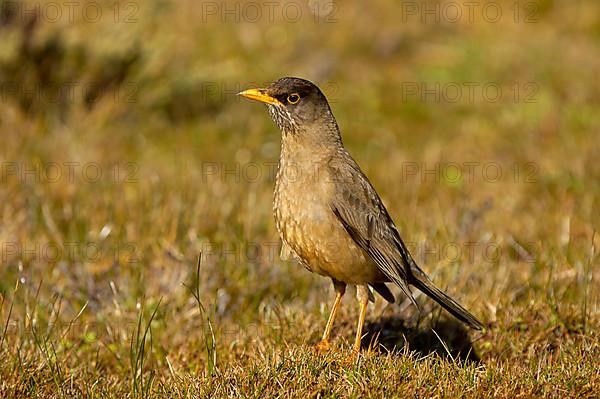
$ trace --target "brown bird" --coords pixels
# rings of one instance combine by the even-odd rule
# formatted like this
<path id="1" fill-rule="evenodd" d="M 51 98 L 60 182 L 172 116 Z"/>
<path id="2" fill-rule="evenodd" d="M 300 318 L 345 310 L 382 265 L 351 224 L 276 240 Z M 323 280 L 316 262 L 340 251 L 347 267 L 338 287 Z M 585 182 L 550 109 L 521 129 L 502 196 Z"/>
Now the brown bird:
<path id="1" fill-rule="evenodd" d="M 393 221 L 373 186 L 343 145 L 339 128 L 325 96 L 315 84 L 301 78 L 283 77 L 264 89 L 243 90 L 239 95 L 265 103 L 272 118 L 282 132 L 282 145 L 275 187 L 273 208 L 276 225 L 282 240 L 282 259 L 292 256 L 300 261 L 308 270 L 332 278 L 336 296 L 322 339 L 316 349 L 323 351 L 329 348 L 330 333 L 347 284 L 356 285 L 360 312 L 354 347 L 359 352 L 368 301 L 374 299 L 371 287 L 392 304 L 395 298 L 385 283 L 394 282 L 416 306 L 409 285 L 416 287 L 433 299 L 454 316 L 475 329 L 482 329 L 482 323 L 452 298 L 436 287 L 416 263 L 405 246 Z"/>

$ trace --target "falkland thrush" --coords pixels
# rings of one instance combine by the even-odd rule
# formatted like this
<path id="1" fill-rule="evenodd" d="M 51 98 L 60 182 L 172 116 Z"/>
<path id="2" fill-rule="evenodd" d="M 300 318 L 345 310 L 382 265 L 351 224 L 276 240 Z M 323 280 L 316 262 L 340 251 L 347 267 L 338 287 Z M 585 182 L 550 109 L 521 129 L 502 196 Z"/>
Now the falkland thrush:
<path id="1" fill-rule="evenodd" d="M 354 349 L 359 350 L 368 302 L 374 300 L 371 287 L 389 302 L 394 302 L 394 296 L 384 283 L 395 283 L 416 306 L 409 285 L 416 287 L 433 299 L 454 316 L 474 329 L 482 329 L 482 323 L 452 298 L 436 287 L 416 263 L 405 246 L 393 221 L 373 186 L 343 145 L 338 126 L 325 97 L 318 87 L 309 81 L 285 76 L 264 89 L 249 89 L 238 94 L 266 104 L 271 117 L 282 132 L 282 145 L 275 187 L 273 208 L 276 225 L 282 240 L 282 257 L 286 258 L 290 255 L 299 260 L 308 270 L 332 278 L 336 296 L 321 342 L 316 346 L 320 350 L 328 349 L 331 329 L 347 284 L 356 285 L 360 311 Z"/>

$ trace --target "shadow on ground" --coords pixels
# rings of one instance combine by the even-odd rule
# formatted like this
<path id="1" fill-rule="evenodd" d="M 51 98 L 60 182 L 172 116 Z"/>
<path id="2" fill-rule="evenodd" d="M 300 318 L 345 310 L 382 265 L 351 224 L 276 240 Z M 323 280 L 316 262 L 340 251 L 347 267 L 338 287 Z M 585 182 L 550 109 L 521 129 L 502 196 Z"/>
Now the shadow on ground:
<path id="1" fill-rule="evenodd" d="M 390 351 L 399 355 L 401 350 L 407 345 L 409 350 L 414 351 L 424 356 L 433 353 L 452 361 L 457 360 L 480 363 L 480 358 L 476 353 L 469 335 L 469 330 L 459 321 L 450 319 L 437 322 L 433 328 L 419 327 L 408 327 L 402 318 L 398 316 L 389 316 L 381 318 L 375 322 L 369 322 L 364 325 L 366 334 L 363 338 L 363 348 L 372 347 L 385 352 Z"/>

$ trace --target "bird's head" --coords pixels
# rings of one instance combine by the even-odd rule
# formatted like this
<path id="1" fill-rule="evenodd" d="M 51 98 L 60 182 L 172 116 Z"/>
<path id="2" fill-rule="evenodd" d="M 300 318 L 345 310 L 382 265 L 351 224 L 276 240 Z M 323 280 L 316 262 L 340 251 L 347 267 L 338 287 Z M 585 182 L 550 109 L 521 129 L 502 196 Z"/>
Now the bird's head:
<path id="1" fill-rule="evenodd" d="M 267 104 L 271 117 L 285 136 L 303 134 L 326 134 L 331 130 L 339 137 L 337 125 L 325 96 L 317 86 L 308 80 L 292 77 L 283 77 L 265 88 L 251 89 L 240 92 L 239 95 Z"/>

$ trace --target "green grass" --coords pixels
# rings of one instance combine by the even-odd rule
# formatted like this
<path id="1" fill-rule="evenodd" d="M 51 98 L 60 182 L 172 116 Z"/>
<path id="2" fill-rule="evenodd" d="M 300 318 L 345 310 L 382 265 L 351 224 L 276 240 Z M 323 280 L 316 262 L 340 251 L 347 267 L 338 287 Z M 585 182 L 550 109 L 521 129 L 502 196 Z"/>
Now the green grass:
<path id="1" fill-rule="evenodd" d="M 256 23 L 203 15 L 201 2 L 140 2 L 136 23 L 115 22 L 105 1 L 105 18 L 91 24 L 76 13 L 74 23 L 51 23 L 43 18 L 32 25 L 12 19 L 0 25 L 1 130 L 0 161 L 0 396 L 5 397 L 544 397 L 597 397 L 600 391 L 599 346 L 600 151 L 599 6 L 593 1 L 537 3 L 536 24 L 514 23 L 510 16 L 493 25 L 480 17 L 455 23 L 421 22 L 417 16 L 402 20 L 401 3 L 337 4 L 334 23 L 316 23 L 306 8 L 300 21 L 292 23 L 276 11 L 273 22 L 266 15 Z M 378 190 L 417 260 L 435 281 L 481 319 L 488 327 L 481 333 L 467 330 L 421 294 L 420 313 L 399 296 L 399 304 L 388 305 L 379 300 L 369 307 L 363 351 L 356 364 L 348 360 L 358 312 L 352 291 L 346 294 L 334 332 L 333 351 L 321 356 L 312 350 L 325 325 L 334 294 L 327 279 L 309 273 L 297 264 L 279 260 L 278 236 L 272 218 L 273 163 L 278 160 L 279 134 L 262 106 L 238 99 L 234 93 L 254 83 L 266 83 L 285 75 L 301 75 L 319 83 L 331 100 L 345 143 Z M 406 94 L 407 85 L 445 86 L 452 83 L 493 83 L 502 88 L 502 98 L 492 103 L 480 94 L 454 102 Z M 66 87 L 97 84 L 103 93 L 97 98 L 75 88 L 74 98 L 51 101 L 43 97 L 55 85 Z M 463 167 L 460 178 L 442 168 L 452 163 Z M 487 164 L 504 172 L 495 180 Z M 498 2 L 509 16 L 509 2 Z M 120 20 L 130 11 L 122 4 Z"/>

